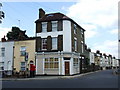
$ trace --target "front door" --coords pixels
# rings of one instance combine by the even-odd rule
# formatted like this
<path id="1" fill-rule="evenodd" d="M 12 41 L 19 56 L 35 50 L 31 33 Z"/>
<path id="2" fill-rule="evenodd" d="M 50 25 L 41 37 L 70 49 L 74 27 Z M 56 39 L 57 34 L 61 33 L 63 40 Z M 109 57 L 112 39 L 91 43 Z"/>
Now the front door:
<path id="1" fill-rule="evenodd" d="M 70 72 L 69 67 L 69 62 L 65 62 L 65 75 L 69 75 L 69 70 Z"/>

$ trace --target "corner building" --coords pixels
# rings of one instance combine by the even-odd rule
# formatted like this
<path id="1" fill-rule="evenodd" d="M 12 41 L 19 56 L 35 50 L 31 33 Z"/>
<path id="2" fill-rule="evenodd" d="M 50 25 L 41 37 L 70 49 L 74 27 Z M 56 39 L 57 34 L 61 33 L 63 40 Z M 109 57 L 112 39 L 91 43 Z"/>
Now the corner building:
<path id="1" fill-rule="evenodd" d="M 74 21 L 72 19 L 61 13 L 55 13 L 45 14 L 45 12 L 43 9 L 39 9 L 39 19 L 35 21 L 36 25 L 36 63 L 36 75 L 70 75 L 79 74 L 81 69 L 80 68 L 80 55 L 84 53 L 84 47 L 85 43 L 84 36 L 84 32 L 85 30 Z"/>

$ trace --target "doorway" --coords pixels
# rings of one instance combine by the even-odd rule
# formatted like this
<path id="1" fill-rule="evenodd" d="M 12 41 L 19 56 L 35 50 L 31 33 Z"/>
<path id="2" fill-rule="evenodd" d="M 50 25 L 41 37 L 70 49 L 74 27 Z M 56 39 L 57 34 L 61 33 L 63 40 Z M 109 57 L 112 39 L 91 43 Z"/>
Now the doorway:
<path id="1" fill-rule="evenodd" d="M 69 75 L 70 73 L 69 62 L 65 62 L 65 75 Z"/>

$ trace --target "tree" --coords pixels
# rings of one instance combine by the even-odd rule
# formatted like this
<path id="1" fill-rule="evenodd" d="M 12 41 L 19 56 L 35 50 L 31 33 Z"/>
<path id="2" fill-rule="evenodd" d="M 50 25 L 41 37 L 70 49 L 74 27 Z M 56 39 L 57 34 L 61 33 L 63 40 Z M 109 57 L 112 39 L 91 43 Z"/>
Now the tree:
<path id="1" fill-rule="evenodd" d="M 5 18 L 5 13 L 4 12 L 0 10 L 0 19 L 0 23 L 2 23 L 2 19 Z M 1 10 L 2 4 L 2 3 L 0 3 L 0 8 Z"/>
<path id="2" fill-rule="evenodd" d="M 88 48 L 88 51 L 91 52 L 91 50 L 92 49 Z"/>
<path id="3" fill-rule="evenodd" d="M 98 54 L 100 54 L 100 51 L 98 50 L 95 52 Z"/>
<path id="4" fill-rule="evenodd" d="M 9 41 L 10 40 L 23 40 L 29 38 L 25 33 L 26 33 L 26 29 L 25 31 L 20 30 L 18 27 L 12 27 L 12 31 L 7 33 L 7 35 L 6 35 Z"/>

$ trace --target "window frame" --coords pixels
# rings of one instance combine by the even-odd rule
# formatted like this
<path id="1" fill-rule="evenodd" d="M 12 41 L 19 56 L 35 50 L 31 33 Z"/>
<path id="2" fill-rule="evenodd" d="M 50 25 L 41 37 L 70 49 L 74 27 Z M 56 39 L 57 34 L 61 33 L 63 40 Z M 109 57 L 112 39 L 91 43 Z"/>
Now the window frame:
<path id="1" fill-rule="evenodd" d="M 59 30 L 57 30 L 58 28 L 58 21 L 52 21 L 52 32 L 55 32 Z"/>
<path id="2" fill-rule="evenodd" d="M 21 46 L 20 49 L 20 56 L 25 56 L 26 54 L 26 46 Z M 24 48 L 24 49 L 21 48 L 25 47 Z"/>
<path id="3" fill-rule="evenodd" d="M 73 61 L 73 67 L 75 68 L 79 68 L 79 59 L 78 58 L 74 58 Z"/>
<path id="4" fill-rule="evenodd" d="M 44 69 L 59 69 L 59 58 L 55 57 L 50 57 L 48 58 L 44 58 Z M 46 60 L 47 60 L 47 61 L 46 62 Z M 47 66 L 46 67 L 46 65 L 47 65 Z"/>
<path id="5" fill-rule="evenodd" d="M 77 34 L 77 26 L 78 25 L 74 24 L 74 34 Z"/>
<path id="6" fill-rule="evenodd" d="M 25 71 L 26 69 L 26 63 L 25 62 L 21 62 L 20 65 L 20 69 L 21 71 Z M 24 65 L 21 64 L 24 63 Z M 24 68 L 24 70 L 21 69 Z"/>
<path id="7" fill-rule="evenodd" d="M 52 50 L 57 50 L 58 46 L 57 43 L 58 45 L 58 38 L 56 37 L 52 37 Z"/>
<path id="8" fill-rule="evenodd" d="M 77 39 L 78 38 L 74 37 L 74 46 L 76 52 L 77 50 Z"/>
<path id="9" fill-rule="evenodd" d="M 1 56 L 4 57 L 5 57 L 5 47 L 2 47 L 1 50 Z"/>
<path id="10" fill-rule="evenodd" d="M 41 47 L 42 50 L 47 50 L 47 38 L 42 38 Z M 45 45 L 45 46 L 44 45 Z M 45 48 L 44 47 L 45 47 Z"/>
<path id="11" fill-rule="evenodd" d="M 42 29 L 42 32 L 47 32 L 47 22 L 43 22 L 41 23 L 42 25 L 41 24 Z"/>
<path id="12" fill-rule="evenodd" d="M 81 52 L 84 53 L 84 46 L 83 41 L 81 41 L 81 45 L 82 49 L 81 47 Z"/>

